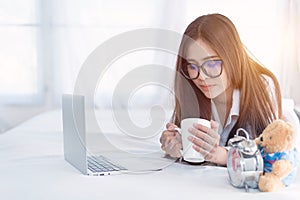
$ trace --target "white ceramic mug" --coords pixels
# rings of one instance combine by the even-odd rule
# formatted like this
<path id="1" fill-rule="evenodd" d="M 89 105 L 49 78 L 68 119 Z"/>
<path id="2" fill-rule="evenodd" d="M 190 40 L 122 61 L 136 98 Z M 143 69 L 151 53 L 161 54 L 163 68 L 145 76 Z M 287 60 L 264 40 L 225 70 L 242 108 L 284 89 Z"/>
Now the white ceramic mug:
<path id="1" fill-rule="evenodd" d="M 209 121 L 205 119 L 197 118 L 187 118 L 181 121 L 181 128 L 177 128 L 174 130 L 176 130 L 181 134 L 182 140 L 182 144 L 183 148 L 182 155 L 185 161 L 197 163 L 202 162 L 205 160 L 203 155 L 198 152 L 192 147 L 193 145 L 193 143 L 188 140 L 189 135 L 190 136 L 194 136 L 187 130 L 192 127 L 193 127 L 193 124 L 196 123 L 203 125 L 210 128 L 211 126 Z"/>

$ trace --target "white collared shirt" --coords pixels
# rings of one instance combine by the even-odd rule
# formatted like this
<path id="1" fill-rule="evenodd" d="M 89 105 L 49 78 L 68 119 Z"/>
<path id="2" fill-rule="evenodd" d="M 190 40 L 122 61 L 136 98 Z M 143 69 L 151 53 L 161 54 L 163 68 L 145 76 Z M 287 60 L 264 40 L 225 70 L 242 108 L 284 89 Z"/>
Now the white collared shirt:
<path id="1" fill-rule="evenodd" d="M 232 129 L 236 123 L 238 119 L 240 111 L 240 91 L 236 89 L 234 89 L 232 97 L 232 106 L 225 125 L 224 127 L 220 126 L 218 131 L 220 135 L 220 141 L 219 145 L 221 146 L 225 146 L 229 135 Z M 213 120 L 221 124 L 220 118 L 216 108 L 216 106 L 213 101 L 211 101 L 212 111 L 212 116 Z"/>
<path id="2" fill-rule="evenodd" d="M 232 97 L 232 106 L 226 122 L 226 125 L 224 127 L 220 126 L 219 127 L 218 133 L 220 134 L 220 140 L 219 145 L 221 146 L 225 146 L 229 135 L 232 129 L 236 123 L 238 119 L 240 112 L 240 91 L 236 89 L 234 89 Z M 292 124 L 298 134 L 297 140 L 297 144 L 300 148 L 300 126 L 299 121 L 294 111 L 294 101 L 291 99 L 284 99 L 286 98 L 282 99 L 282 111 L 286 121 Z M 277 109 L 276 99 L 275 92 L 275 87 L 273 82 L 270 78 L 265 76 L 266 78 L 266 82 L 267 89 L 270 93 L 272 101 L 275 105 L 276 111 Z M 217 111 L 216 106 L 213 101 L 211 101 L 212 111 L 212 119 L 220 124 L 222 124 L 221 123 L 218 112 Z"/>

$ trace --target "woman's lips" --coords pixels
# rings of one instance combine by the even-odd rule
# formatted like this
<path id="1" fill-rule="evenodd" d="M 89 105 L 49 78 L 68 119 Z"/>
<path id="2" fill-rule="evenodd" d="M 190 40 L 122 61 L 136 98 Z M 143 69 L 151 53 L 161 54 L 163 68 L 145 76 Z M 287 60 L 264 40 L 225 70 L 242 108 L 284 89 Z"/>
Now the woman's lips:
<path id="1" fill-rule="evenodd" d="M 206 91 L 207 91 L 211 90 L 214 86 L 215 85 L 200 85 L 201 90 Z"/>

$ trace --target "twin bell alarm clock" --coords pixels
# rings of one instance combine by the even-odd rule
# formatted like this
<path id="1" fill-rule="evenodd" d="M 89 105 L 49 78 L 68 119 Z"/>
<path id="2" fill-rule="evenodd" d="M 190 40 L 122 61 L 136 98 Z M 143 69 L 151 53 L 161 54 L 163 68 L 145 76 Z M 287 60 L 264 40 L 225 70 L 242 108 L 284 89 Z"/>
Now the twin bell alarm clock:
<path id="1" fill-rule="evenodd" d="M 249 135 L 247 131 L 241 128 L 236 131 L 236 135 L 233 138 L 229 140 L 229 146 L 231 147 L 228 153 L 227 162 L 227 168 L 229 176 L 230 183 L 234 186 L 240 188 L 245 188 L 248 192 L 250 188 L 258 188 L 258 180 L 261 173 L 263 173 L 263 159 L 259 150 L 255 142 L 255 141 L 249 139 Z M 242 132 L 244 136 L 240 135 Z"/>

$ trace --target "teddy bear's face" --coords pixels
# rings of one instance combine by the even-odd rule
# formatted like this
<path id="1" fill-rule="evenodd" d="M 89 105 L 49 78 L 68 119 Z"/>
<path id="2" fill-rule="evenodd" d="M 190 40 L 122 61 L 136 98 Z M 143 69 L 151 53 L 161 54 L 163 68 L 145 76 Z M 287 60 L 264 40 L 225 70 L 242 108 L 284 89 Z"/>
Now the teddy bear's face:
<path id="1" fill-rule="evenodd" d="M 290 150 L 293 148 L 295 139 L 294 138 L 294 132 L 290 125 L 287 123 L 281 120 L 276 120 L 276 121 L 269 125 L 257 139 L 256 138 L 256 143 L 262 147 L 263 147 L 265 152 L 268 153 L 272 153 L 285 151 Z"/>

